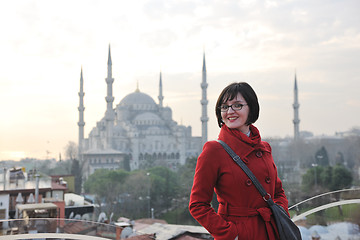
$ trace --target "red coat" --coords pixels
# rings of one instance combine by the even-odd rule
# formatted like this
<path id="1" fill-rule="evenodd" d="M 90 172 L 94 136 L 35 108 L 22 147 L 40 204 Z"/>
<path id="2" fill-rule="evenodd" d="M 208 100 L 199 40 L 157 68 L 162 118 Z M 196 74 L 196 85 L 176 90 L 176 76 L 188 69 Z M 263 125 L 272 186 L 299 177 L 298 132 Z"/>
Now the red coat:
<path id="1" fill-rule="evenodd" d="M 203 226 L 207 229 L 216 240 L 233 240 L 238 236 L 238 240 L 243 240 L 247 239 L 252 240 L 257 239 L 261 240 L 266 239 L 273 240 L 278 238 L 275 222 L 267 205 L 256 188 L 240 167 L 238 166 L 218 142 L 214 141 L 210 141 L 205 144 L 197 162 L 193 185 L 190 197 L 189 210 L 193 217 Z M 251 134 L 249 138 L 238 130 L 230 129 L 224 125 L 221 130 L 218 138 L 228 144 L 240 157 L 254 174 L 265 189 L 272 197 L 274 201 L 288 211 L 288 202 L 284 193 L 281 182 L 277 174 L 277 170 L 271 154 L 271 146 L 266 142 L 262 141 L 258 129 L 252 125 L 250 126 Z M 219 204 L 219 209 L 217 214 L 210 205 L 214 190 L 215 190 Z"/>

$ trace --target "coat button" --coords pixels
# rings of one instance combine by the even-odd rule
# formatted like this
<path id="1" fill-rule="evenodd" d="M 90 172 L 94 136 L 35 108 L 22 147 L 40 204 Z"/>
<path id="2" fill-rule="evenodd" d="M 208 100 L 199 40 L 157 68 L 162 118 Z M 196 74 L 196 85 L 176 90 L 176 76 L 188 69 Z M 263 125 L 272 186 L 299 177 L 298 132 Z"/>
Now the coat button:
<path id="1" fill-rule="evenodd" d="M 249 186 L 253 185 L 252 184 L 252 181 L 249 179 L 246 180 L 246 185 Z"/>
<path id="2" fill-rule="evenodd" d="M 265 181 L 268 185 L 271 181 L 271 179 L 268 175 L 265 179 Z"/>
<path id="3" fill-rule="evenodd" d="M 263 152 L 259 151 L 257 153 L 256 151 L 256 155 L 258 158 L 262 157 L 262 153 Z"/>

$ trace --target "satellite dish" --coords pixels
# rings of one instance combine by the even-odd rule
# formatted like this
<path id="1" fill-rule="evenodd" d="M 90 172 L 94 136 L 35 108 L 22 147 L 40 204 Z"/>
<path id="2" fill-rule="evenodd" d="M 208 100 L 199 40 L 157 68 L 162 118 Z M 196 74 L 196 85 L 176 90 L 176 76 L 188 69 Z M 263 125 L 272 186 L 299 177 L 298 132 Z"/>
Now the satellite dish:
<path id="1" fill-rule="evenodd" d="M 79 220 L 81 220 L 81 215 L 80 214 L 76 214 L 74 218 L 74 219 Z"/>
<path id="2" fill-rule="evenodd" d="M 131 227 L 125 227 L 122 231 L 120 235 L 120 238 L 123 239 L 128 238 L 133 232 L 133 231 Z"/>
<path id="3" fill-rule="evenodd" d="M 86 213 L 87 214 L 82 215 L 81 219 L 84 221 L 90 221 L 91 220 L 90 215 Z"/>
<path id="4" fill-rule="evenodd" d="M 71 212 L 69 216 L 69 219 L 72 219 L 74 216 L 74 212 Z"/>
<path id="5" fill-rule="evenodd" d="M 110 216 L 109 222 L 113 221 L 112 220 L 112 218 L 114 214 L 113 211 Z"/>
<path id="6" fill-rule="evenodd" d="M 16 199 L 16 203 L 22 203 L 24 201 L 22 196 L 21 192 L 19 192 Z"/>
<path id="7" fill-rule="evenodd" d="M 103 212 L 102 211 L 99 215 L 98 220 L 98 222 L 105 222 L 103 221 L 107 220 L 106 214 Z"/>
<path id="8" fill-rule="evenodd" d="M 27 203 L 35 203 L 35 201 L 33 193 L 30 193 L 30 195 L 27 201 Z"/>
<path id="9" fill-rule="evenodd" d="M 134 232 L 130 234 L 129 237 L 133 237 L 138 235 Z"/>

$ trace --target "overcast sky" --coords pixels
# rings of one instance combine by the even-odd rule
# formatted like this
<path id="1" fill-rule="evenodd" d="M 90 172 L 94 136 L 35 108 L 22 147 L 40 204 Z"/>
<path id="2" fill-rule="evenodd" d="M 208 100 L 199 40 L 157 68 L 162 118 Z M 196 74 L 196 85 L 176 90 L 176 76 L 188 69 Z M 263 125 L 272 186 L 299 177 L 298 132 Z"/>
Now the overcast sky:
<path id="1" fill-rule="evenodd" d="M 298 81 L 300 108 L 300 131 L 310 131 L 317 135 L 333 135 L 338 131 L 346 131 L 360 124 L 360 0 L 331 0 L 271 0 L 267 1 L 245 0 L 147 0 L 125 1 L 34 1 L 0 1 L 0 102 L 1 106 L 0 129 L 0 160 L 17 159 L 25 157 L 44 158 L 48 157 L 59 158 L 68 142 L 78 140 L 78 95 L 81 66 L 83 68 L 85 99 L 85 136 L 105 114 L 105 105 L 108 45 L 112 47 L 114 108 L 124 96 L 135 91 L 137 82 L 141 91 L 150 95 L 157 103 L 159 76 L 162 70 L 164 103 L 173 109 L 173 119 L 179 123 L 192 126 L 194 136 L 201 136 L 201 91 L 200 87 L 203 51 L 206 55 L 208 90 L 209 139 L 216 139 L 219 129 L 215 121 L 214 106 L 219 93 L 228 84 L 235 81 L 245 81 L 251 84 L 258 95 L 261 107 L 260 117 L 256 124 L 263 137 L 280 137 L 293 136 L 293 93 L 295 70 Z"/>

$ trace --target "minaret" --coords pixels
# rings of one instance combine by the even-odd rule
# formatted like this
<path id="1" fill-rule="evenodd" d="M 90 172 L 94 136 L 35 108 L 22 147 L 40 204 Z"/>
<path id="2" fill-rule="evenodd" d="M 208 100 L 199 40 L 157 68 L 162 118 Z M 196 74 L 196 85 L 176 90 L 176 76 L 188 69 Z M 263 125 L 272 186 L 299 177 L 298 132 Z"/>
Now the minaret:
<path id="1" fill-rule="evenodd" d="M 107 95 L 105 98 L 107 105 L 107 107 L 105 115 L 106 125 L 106 144 L 105 148 L 111 148 L 111 139 L 112 133 L 115 117 L 115 113 L 113 108 L 113 104 L 114 98 L 112 94 L 113 94 L 113 90 L 112 85 L 114 81 L 114 78 L 112 78 L 112 62 L 111 57 L 110 44 L 109 47 L 107 69 L 107 77 L 105 80 L 107 84 Z"/>
<path id="2" fill-rule="evenodd" d="M 294 140 L 296 141 L 298 140 L 300 136 L 299 131 L 299 125 L 300 121 L 299 116 L 299 107 L 300 105 L 298 101 L 298 90 L 297 83 L 296 72 L 295 74 L 294 92 L 294 102 L 293 106 L 294 112 L 294 121 L 293 119 L 294 127 Z"/>
<path id="3" fill-rule="evenodd" d="M 78 145 L 78 158 L 81 162 L 82 160 L 83 145 L 84 135 L 84 128 L 85 124 L 84 119 L 84 109 L 85 111 L 84 102 L 84 96 L 85 94 L 83 90 L 83 72 L 81 67 L 80 84 L 80 90 L 78 94 L 79 96 L 79 105 L 78 109 L 79 113 L 79 119 L 78 124 L 79 128 Z"/>
<path id="4" fill-rule="evenodd" d="M 159 103 L 159 107 L 162 108 L 163 106 L 163 98 L 164 100 L 162 85 L 162 74 L 160 70 L 160 74 L 159 87 L 159 97 L 158 95 Z"/>
<path id="5" fill-rule="evenodd" d="M 202 114 L 201 118 L 202 126 L 202 145 L 204 145 L 207 141 L 207 123 L 209 119 L 207 115 L 207 107 L 208 103 L 207 96 L 207 89 L 208 85 L 206 80 L 207 80 L 206 72 L 205 53 L 203 55 L 203 60 L 202 79 L 201 87 L 202 89 L 202 97 L 201 101 L 202 109 Z"/>

